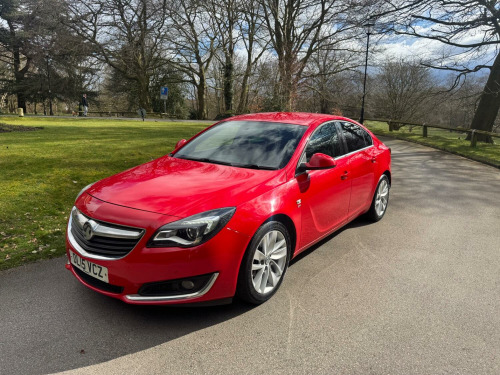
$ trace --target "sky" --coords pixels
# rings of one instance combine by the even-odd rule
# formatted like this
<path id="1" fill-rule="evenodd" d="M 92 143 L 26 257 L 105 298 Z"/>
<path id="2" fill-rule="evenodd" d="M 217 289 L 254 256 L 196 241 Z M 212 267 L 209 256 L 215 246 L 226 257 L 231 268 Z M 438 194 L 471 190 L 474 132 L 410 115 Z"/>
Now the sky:
<path id="1" fill-rule="evenodd" d="M 419 61 L 433 61 L 440 59 L 443 65 L 452 65 L 456 64 L 468 67 L 473 67 L 479 64 L 483 64 L 487 65 L 491 64 L 496 54 L 495 47 L 490 47 L 481 51 L 480 53 L 464 54 L 465 49 L 446 45 L 438 41 L 422 38 L 401 35 L 379 36 L 373 34 L 374 47 L 374 51 L 370 56 L 372 62 L 372 66 L 380 65 L 382 62 L 393 59 L 413 59 Z M 486 30 L 477 29 L 461 36 L 460 43 L 472 43 L 480 41 L 485 35 Z M 423 27 L 419 30 L 422 34 L 426 34 L 429 30 Z M 426 28 L 435 28 L 435 25 L 430 25 Z M 485 69 L 478 74 L 483 74 L 487 71 Z"/>

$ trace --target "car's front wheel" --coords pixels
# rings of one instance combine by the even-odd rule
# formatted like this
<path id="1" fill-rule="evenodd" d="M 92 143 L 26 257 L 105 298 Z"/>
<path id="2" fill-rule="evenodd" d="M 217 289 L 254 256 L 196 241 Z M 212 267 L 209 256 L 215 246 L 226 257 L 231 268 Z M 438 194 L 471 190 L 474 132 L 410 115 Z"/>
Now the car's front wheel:
<path id="1" fill-rule="evenodd" d="M 275 294 L 282 282 L 285 273 L 287 269 L 291 250 L 291 243 L 289 234 L 285 226 L 281 222 L 271 221 L 261 226 L 254 236 L 245 254 L 239 273 L 237 295 L 243 300 L 253 304 L 260 304 L 266 301 Z"/>
<path id="2" fill-rule="evenodd" d="M 390 186 L 388 178 L 386 175 L 382 175 L 377 186 L 372 202 L 370 209 L 367 214 L 369 218 L 375 222 L 381 220 L 385 213 L 387 209 L 389 198 L 389 192 Z"/>

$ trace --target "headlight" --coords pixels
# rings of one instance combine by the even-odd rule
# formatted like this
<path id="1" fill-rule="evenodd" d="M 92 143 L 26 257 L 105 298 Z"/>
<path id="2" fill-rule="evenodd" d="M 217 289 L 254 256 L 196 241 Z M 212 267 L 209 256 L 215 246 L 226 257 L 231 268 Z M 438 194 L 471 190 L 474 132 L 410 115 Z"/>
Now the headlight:
<path id="1" fill-rule="evenodd" d="M 236 209 L 235 207 L 229 207 L 209 211 L 199 214 L 191 216 L 182 220 L 167 224 L 158 229 L 148 242 L 147 247 L 183 247 L 183 248 L 196 246 L 207 241 L 218 233 L 229 221 L 233 215 Z"/>
<path id="2" fill-rule="evenodd" d="M 94 184 L 96 184 L 94 183 L 96 182 L 92 183 L 86 186 L 80 191 L 76 197 L 75 202 L 76 202 L 81 195 L 89 188 Z"/>

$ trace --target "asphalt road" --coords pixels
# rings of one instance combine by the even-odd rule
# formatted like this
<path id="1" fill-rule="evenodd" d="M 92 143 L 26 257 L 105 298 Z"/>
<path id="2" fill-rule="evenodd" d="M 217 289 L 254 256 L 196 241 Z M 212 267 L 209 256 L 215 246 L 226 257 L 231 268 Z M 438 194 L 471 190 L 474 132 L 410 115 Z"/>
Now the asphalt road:
<path id="1" fill-rule="evenodd" d="M 64 267 L 64 258 L 32 264 L 0 273 L 0 374 L 36 374 L 63 371 L 79 374 L 269 374 L 500 374 L 500 170 L 404 141 L 386 140 L 393 151 L 393 186 L 388 210 L 383 220 L 375 225 L 359 219 L 315 247 L 292 263 L 281 289 L 269 302 L 254 308 L 239 304 L 207 308 L 136 307 L 94 293 L 78 283 Z"/>

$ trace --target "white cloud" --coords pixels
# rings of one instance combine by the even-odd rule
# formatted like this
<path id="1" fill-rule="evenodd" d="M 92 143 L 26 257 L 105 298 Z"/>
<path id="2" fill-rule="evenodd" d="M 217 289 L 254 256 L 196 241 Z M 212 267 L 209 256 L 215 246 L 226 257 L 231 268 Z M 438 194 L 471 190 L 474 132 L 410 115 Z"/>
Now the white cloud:
<path id="1" fill-rule="evenodd" d="M 439 61 L 444 65 L 461 65 L 468 66 L 483 63 L 488 63 L 495 53 L 495 47 L 493 46 L 483 49 L 476 53 L 466 53 L 467 49 L 447 45 L 436 40 L 399 35 L 397 36 L 380 36 L 374 35 L 374 42 L 376 43 L 377 49 L 373 57 L 375 64 L 380 64 L 381 62 L 393 59 L 413 59 L 419 61 Z M 455 38 L 454 42 L 465 44 L 469 44 L 479 42 L 486 36 L 487 28 L 477 28 Z M 435 25 L 430 25 L 426 27 L 416 27 L 416 31 L 424 35 L 429 34 L 431 30 L 435 31 L 438 27 Z"/>
<path id="2" fill-rule="evenodd" d="M 380 61 L 384 61 L 394 59 L 405 59 L 426 60 L 438 57 L 443 55 L 443 44 L 437 41 L 423 39 L 419 39 L 407 37 L 399 37 L 398 39 L 386 40 L 388 41 L 381 40 L 378 45 L 380 47 L 381 51 L 377 53 L 375 58 L 377 62 Z"/>

